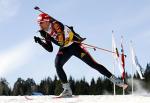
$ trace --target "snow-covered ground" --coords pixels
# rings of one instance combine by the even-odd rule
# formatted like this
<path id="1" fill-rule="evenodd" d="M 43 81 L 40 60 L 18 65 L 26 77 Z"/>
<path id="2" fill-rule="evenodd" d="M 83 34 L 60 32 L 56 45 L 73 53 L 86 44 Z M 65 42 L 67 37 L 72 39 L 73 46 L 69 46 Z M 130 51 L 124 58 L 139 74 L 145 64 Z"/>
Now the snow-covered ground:
<path id="1" fill-rule="evenodd" d="M 54 99 L 53 97 L 55 96 L 0 96 L 0 103 L 150 103 L 150 95 L 123 95 L 125 96 L 121 95 L 114 95 L 116 96 L 110 95 L 99 95 L 95 96 L 89 95 L 81 95 L 83 96 L 79 96 L 72 98 L 60 98 Z"/>

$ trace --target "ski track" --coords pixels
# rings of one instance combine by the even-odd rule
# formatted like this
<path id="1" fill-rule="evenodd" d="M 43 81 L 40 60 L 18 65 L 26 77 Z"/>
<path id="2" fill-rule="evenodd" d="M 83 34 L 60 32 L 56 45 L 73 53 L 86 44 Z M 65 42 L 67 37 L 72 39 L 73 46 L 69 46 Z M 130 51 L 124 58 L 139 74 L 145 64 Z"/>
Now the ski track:
<path id="1" fill-rule="evenodd" d="M 0 96 L 0 103 L 150 103 L 150 95 L 114 95 L 116 96 L 110 95 L 94 95 L 96 96 L 92 95 L 81 95 L 77 97 L 71 98 L 54 98 L 56 99 L 52 98 L 55 97 L 51 95 L 49 96 Z"/>

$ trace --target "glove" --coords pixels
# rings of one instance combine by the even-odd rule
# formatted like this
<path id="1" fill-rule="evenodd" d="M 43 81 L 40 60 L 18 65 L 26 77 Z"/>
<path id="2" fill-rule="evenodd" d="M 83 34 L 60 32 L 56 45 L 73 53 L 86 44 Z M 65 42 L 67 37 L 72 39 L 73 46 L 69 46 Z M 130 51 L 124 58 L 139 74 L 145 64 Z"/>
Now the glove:
<path id="1" fill-rule="evenodd" d="M 46 32 L 43 30 L 39 30 L 40 33 L 42 37 L 46 38 L 47 32 Z"/>
<path id="2" fill-rule="evenodd" d="M 35 36 L 34 37 L 35 43 L 37 43 L 41 44 L 42 42 L 40 38 Z"/>

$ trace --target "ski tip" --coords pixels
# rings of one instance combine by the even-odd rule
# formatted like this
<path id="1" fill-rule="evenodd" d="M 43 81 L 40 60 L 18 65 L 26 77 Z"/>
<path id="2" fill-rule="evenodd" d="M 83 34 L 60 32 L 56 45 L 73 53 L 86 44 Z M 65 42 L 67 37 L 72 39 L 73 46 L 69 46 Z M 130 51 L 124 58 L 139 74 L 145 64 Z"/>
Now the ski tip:
<path id="1" fill-rule="evenodd" d="M 66 98 L 74 98 L 79 97 L 77 95 L 74 95 L 70 96 L 56 96 L 52 97 L 53 99 Z"/>

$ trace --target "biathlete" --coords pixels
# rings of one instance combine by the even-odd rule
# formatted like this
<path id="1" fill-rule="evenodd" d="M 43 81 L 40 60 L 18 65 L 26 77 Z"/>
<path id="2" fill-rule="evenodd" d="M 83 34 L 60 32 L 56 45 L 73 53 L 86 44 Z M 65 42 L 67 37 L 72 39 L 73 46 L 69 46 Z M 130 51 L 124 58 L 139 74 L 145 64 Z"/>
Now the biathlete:
<path id="1" fill-rule="evenodd" d="M 63 65 L 73 56 L 75 56 L 84 62 L 92 68 L 96 70 L 100 73 L 107 77 L 110 81 L 114 83 L 118 86 L 120 87 L 127 88 L 128 85 L 124 83 L 121 79 L 119 79 L 116 77 L 102 65 L 98 63 L 93 59 L 89 53 L 81 43 L 81 42 L 85 40 L 85 38 L 80 37 L 80 35 L 75 32 L 72 27 L 67 26 L 56 20 L 47 14 L 45 13 L 41 13 L 37 18 L 40 29 L 39 31 L 43 39 L 42 39 L 39 37 L 34 36 L 34 39 L 36 43 L 38 43 L 47 50 L 47 51 L 52 52 L 53 50 L 52 42 L 60 47 L 55 60 L 55 65 L 58 76 L 62 83 L 63 91 L 63 92 L 59 95 L 63 97 L 72 96 L 72 91 L 70 87 L 70 85 L 67 79 L 66 73 L 64 72 Z"/>

